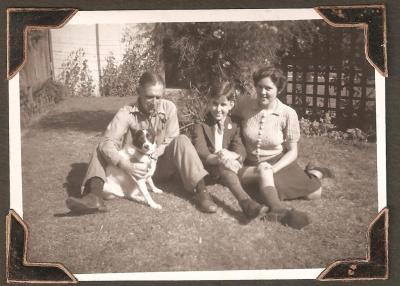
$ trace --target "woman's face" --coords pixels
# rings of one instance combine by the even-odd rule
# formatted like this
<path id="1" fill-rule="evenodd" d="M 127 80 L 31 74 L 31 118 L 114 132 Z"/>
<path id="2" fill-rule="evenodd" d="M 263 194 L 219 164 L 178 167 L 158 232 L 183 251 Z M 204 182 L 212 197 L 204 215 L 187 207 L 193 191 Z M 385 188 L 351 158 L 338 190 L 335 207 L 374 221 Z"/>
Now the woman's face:
<path id="1" fill-rule="evenodd" d="M 155 110 L 156 110 L 159 100 L 163 95 L 164 93 L 164 87 L 163 85 L 158 83 L 159 84 L 151 85 L 147 85 L 138 88 L 139 100 L 142 106 L 147 113 L 151 113 Z"/>
<path id="2" fill-rule="evenodd" d="M 257 94 L 259 105 L 264 108 L 266 107 L 270 107 L 275 101 L 277 97 L 278 93 L 278 91 L 277 87 L 273 82 L 270 77 L 265 77 L 258 81 L 255 87 L 256 87 Z"/>
<path id="3" fill-rule="evenodd" d="M 211 115 L 212 115 L 215 120 L 223 123 L 229 113 L 229 111 L 233 108 L 234 104 L 233 101 L 229 100 L 226 96 L 222 96 L 218 98 L 211 98 L 209 101 L 208 107 Z"/>

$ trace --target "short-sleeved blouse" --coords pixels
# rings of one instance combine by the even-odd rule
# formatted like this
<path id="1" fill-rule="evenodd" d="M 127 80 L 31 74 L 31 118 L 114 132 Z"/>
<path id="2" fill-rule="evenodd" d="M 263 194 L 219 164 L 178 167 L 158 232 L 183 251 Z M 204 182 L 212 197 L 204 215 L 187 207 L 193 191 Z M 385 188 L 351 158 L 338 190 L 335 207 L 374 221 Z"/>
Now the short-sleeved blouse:
<path id="1" fill-rule="evenodd" d="M 264 110 L 260 110 L 257 99 L 252 97 L 245 100 L 241 100 L 242 105 L 239 103 L 237 108 L 234 113 L 241 118 L 242 132 L 247 153 L 247 160 L 248 160 L 254 163 L 264 161 L 275 157 L 283 152 L 283 142 L 298 142 L 300 138 L 300 128 L 297 114 L 295 110 L 277 99 L 277 104 L 274 110 L 269 114 Z M 263 115 L 265 116 L 262 130 L 260 130 L 260 123 Z M 257 152 L 259 140 L 260 140 L 259 156 L 257 156 Z"/>

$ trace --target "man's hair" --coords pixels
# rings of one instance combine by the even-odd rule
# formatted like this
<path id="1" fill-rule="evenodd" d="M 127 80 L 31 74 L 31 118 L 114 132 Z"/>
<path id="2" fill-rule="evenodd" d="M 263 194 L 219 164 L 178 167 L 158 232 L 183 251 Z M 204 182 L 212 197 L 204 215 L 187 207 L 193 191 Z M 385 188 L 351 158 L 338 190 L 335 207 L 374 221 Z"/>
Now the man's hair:
<path id="1" fill-rule="evenodd" d="M 215 99 L 219 99 L 219 98 L 224 96 L 229 100 L 234 100 L 235 98 L 235 88 L 233 84 L 231 82 L 227 81 L 224 81 L 220 82 L 214 82 L 211 88 L 210 94 L 210 98 Z"/>
<path id="2" fill-rule="evenodd" d="M 259 81 L 265 78 L 269 77 L 276 86 L 279 94 L 285 87 L 286 85 L 286 77 L 282 71 L 282 70 L 276 67 L 270 66 L 266 66 L 268 67 L 263 67 L 259 69 L 253 73 L 253 77 L 254 85 L 256 86 Z"/>
<path id="3" fill-rule="evenodd" d="M 156 73 L 148 71 L 144 72 L 146 73 L 143 73 L 139 80 L 139 85 L 140 87 L 144 87 L 147 85 L 151 85 L 151 86 L 159 84 L 163 85 L 165 88 L 165 83 L 163 77 Z"/>

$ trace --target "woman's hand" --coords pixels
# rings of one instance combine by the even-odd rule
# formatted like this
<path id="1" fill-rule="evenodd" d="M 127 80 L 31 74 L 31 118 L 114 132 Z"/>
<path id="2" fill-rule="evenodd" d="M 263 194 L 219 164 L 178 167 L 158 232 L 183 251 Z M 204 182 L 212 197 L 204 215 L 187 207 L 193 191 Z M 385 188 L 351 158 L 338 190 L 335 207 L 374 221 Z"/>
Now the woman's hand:
<path id="1" fill-rule="evenodd" d="M 265 161 L 263 162 L 262 162 L 257 166 L 257 170 L 260 174 L 262 172 L 271 171 L 272 173 L 273 169 L 273 168 L 271 164 Z"/>
<path id="2" fill-rule="evenodd" d="M 277 162 L 273 165 L 273 169 L 274 173 L 275 173 L 286 167 L 296 160 L 298 155 L 298 148 L 297 143 L 293 143 L 295 142 L 291 143 L 287 143 L 286 146 L 287 152 L 280 158 L 278 162 Z"/>
<path id="3" fill-rule="evenodd" d="M 149 172 L 148 167 L 146 163 L 132 163 L 128 160 L 126 159 L 124 159 L 119 162 L 118 167 L 119 167 L 127 173 L 132 176 L 138 179 L 143 179 L 147 174 Z"/>

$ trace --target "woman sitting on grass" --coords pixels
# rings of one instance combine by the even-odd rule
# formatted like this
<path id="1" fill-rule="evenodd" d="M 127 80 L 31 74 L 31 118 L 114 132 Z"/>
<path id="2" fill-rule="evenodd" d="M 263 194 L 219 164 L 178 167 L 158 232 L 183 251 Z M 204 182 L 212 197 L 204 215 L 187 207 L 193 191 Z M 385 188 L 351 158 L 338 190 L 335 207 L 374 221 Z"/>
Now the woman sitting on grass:
<path id="1" fill-rule="evenodd" d="M 297 163 L 298 151 L 297 144 L 300 138 L 300 128 L 296 111 L 283 103 L 276 97 L 286 87 L 286 79 L 281 70 L 273 67 L 266 67 L 254 72 L 253 77 L 257 97 L 243 97 L 234 113 L 241 119 L 242 133 L 247 152 L 247 158 L 239 174 L 242 183 L 258 182 L 260 193 L 264 203 L 270 208 L 267 218 L 276 220 L 286 225 L 296 228 L 301 228 L 309 223 L 309 219 L 306 213 L 287 208 L 281 200 L 304 199 L 319 199 L 321 195 L 321 186 L 320 179 L 325 175 L 331 175 L 327 168 L 308 168 L 304 171 Z"/>
<path id="2" fill-rule="evenodd" d="M 207 171 L 214 177 L 219 177 L 223 184 L 227 186 L 238 201 L 243 211 L 248 218 L 252 219 L 264 214 L 268 211 L 267 207 L 263 206 L 251 199 L 249 195 L 244 190 L 237 175 L 238 170 L 242 167 L 242 163 L 246 156 L 246 152 L 241 139 L 239 126 L 231 121 L 229 114 L 234 105 L 234 88 L 232 84 L 228 82 L 223 82 L 217 84 L 212 87 L 211 94 L 208 104 L 208 111 L 205 122 L 200 124 L 196 124 L 194 128 L 193 141 L 195 147 Z"/>

